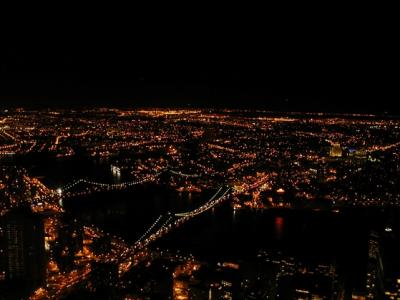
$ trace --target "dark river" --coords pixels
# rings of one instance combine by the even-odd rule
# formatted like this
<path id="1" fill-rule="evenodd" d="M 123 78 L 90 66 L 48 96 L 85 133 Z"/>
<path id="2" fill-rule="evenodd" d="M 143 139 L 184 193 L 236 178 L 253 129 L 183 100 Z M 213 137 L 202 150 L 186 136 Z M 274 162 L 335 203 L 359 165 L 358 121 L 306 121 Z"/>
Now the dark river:
<path id="1" fill-rule="evenodd" d="M 365 272 L 364 268 L 367 256 L 368 233 L 372 229 L 381 229 L 384 225 L 388 212 L 370 209 L 356 210 L 349 209 L 336 213 L 325 211 L 284 210 L 252 211 L 243 210 L 235 211 L 226 203 L 193 219 L 183 226 L 157 242 L 157 246 L 183 250 L 208 260 L 240 260 L 255 257 L 258 249 L 278 250 L 303 260 L 318 263 L 336 262 L 341 271 L 347 274 L 352 285 L 356 286 L 362 284 Z M 165 187 L 147 183 L 128 190 L 96 193 L 91 196 L 66 200 L 65 209 L 87 224 L 94 224 L 106 231 L 122 237 L 130 242 L 136 241 L 160 214 L 191 210 L 206 202 L 215 191 L 207 191 L 200 194 L 179 193 Z M 86 177 L 105 183 L 120 182 L 131 179 L 113 175 L 107 161 L 94 161 L 88 160 L 61 160 L 29 167 L 30 174 L 40 177 L 44 183 L 55 188 L 62 186 L 75 179 Z"/>

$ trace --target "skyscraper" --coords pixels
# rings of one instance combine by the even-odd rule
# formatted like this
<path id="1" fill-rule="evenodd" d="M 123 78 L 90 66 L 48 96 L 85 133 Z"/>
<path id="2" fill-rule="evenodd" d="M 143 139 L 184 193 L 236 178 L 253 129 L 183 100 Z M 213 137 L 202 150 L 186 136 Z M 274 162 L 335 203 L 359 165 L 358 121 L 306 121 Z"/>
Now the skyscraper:
<path id="1" fill-rule="evenodd" d="M 45 260 L 44 237 L 44 230 L 42 221 L 40 217 L 34 214 L 27 208 L 18 208 L 7 213 L 3 218 L 2 224 L 3 232 L 2 242 L 5 253 L 5 280 L 11 284 L 15 283 L 29 291 L 43 284 L 45 279 Z"/>
<path id="2" fill-rule="evenodd" d="M 373 231 L 370 235 L 368 243 L 368 257 L 367 274 L 366 289 L 367 295 L 367 299 L 383 299 L 384 291 L 384 283 L 383 266 L 381 258 L 380 248 L 379 241 L 379 237 L 377 233 Z"/>

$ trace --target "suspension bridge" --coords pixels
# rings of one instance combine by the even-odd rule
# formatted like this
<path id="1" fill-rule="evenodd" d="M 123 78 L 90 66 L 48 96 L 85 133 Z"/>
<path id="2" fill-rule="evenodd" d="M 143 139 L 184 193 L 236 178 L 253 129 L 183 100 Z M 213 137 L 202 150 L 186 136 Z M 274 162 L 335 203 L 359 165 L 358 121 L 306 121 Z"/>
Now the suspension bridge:
<path id="1" fill-rule="evenodd" d="M 206 203 L 199 207 L 191 211 L 184 212 L 180 213 L 173 213 L 169 212 L 164 215 L 160 215 L 149 227 L 132 246 L 132 250 L 136 251 L 141 249 L 145 247 L 150 243 L 158 239 L 168 233 L 173 229 L 179 227 L 194 217 L 199 215 L 207 211 L 220 204 L 229 198 L 230 194 L 229 195 L 230 188 L 224 189 L 222 186 Z"/>
<path id="2" fill-rule="evenodd" d="M 198 174 L 188 174 L 178 171 L 173 170 L 169 165 L 167 167 L 154 174 L 150 175 L 146 175 L 141 178 L 136 180 L 119 183 L 104 183 L 84 178 L 79 179 L 71 182 L 62 187 L 57 189 L 57 193 L 63 198 L 67 198 L 75 196 L 83 195 L 91 192 L 98 191 L 120 190 L 132 187 L 138 185 L 150 182 L 155 182 L 159 178 L 162 173 L 168 172 L 168 173 L 186 178 L 198 178 L 202 176 Z"/>
<path id="3" fill-rule="evenodd" d="M 120 255 L 118 259 L 120 263 L 120 274 L 121 276 L 141 261 L 146 259 L 146 247 L 151 243 L 163 237 L 173 230 L 178 228 L 186 223 L 193 218 L 201 214 L 202 214 L 225 201 L 230 197 L 231 187 L 224 188 L 222 186 L 205 204 L 191 211 L 179 213 L 173 213 L 169 212 L 163 215 L 158 216 L 156 219 L 131 247 L 125 249 L 125 251 Z"/>
<path id="4" fill-rule="evenodd" d="M 158 216 L 157 218 L 131 247 L 127 248 L 120 256 L 120 274 L 121 276 L 131 269 L 135 265 L 146 258 L 146 247 L 151 243 L 166 235 L 174 229 L 178 228 L 193 218 L 204 213 L 225 201 L 232 196 L 258 188 L 265 181 L 259 180 L 255 183 L 247 186 L 246 188 L 239 191 L 229 187 L 224 188 L 220 187 L 214 195 L 203 205 L 193 210 L 179 213 L 174 213 L 168 212 L 167 214 Z"/>

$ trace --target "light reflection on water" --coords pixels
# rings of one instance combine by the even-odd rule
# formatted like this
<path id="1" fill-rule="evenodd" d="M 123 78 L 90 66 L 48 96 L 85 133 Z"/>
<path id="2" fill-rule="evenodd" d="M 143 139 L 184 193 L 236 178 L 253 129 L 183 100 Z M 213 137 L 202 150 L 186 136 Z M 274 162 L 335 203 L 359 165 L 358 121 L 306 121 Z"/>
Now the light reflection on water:
<path id="1" fill-rule="evenodd" d="M 268 211 L 260 213 L 239 210 L 235 211 L 226 203 L 198 217 L 191 221 L 178 231 L 170 234 L 163 242 L 167 247 L 187 248 L 195 254 L 204 253 L 212 257 L 224 256 L 232 253 L 241 255 L 248 249 L 266 248 L 287 249 L 296 253 L 306 253 L 317 258 L 322 253 L 331 258 L 343 257 L 352 264 L 361 257 L 349 253 L 349 249 L 354 249 L 353 253 L 362 253 L 362 238 L 365 225 L 362 216 L 354 217 L 353 213 L 344 218 L 341 214 L 327 215 L 323 213 L 297 212 L 283 212 Z M 199 206 L 216 191 L 208 191 L 201 194 L 172 192 L 163 187 L 156 187 L 150 185 L 127 191 L 108 193 L 99 193 L 88 199 L 76 199 L 76 204 L 64 203 L 68 206 L 76 206 L 71 211 L 75 214 L 102 227 L 107 231 L 112 232 L 125 238 L 129 241 L 134 241 L 159 215 L 168 211 L 185 211 L 193 209 Z M 46 184 L 53 187 L 62 186 L 78 178 L 90 177 L 106 183 L 119 183 L 127 180 L 121 172 L 112 171 L 109 164 L 102 162 L 93 163 L 76 161 L 59 162 L 34 168 L 34 176 L 43 176 Z M 316 254 L 314 249 L 320 249 Z"/>
<path id="2" fill-rule="evenodd" d="M 284 218 L 279 216 L 275 217 L 274 223 L 275 225 L 275 234 L 277 239 L 280 240 L 283 238 L 284 220 Z"/>

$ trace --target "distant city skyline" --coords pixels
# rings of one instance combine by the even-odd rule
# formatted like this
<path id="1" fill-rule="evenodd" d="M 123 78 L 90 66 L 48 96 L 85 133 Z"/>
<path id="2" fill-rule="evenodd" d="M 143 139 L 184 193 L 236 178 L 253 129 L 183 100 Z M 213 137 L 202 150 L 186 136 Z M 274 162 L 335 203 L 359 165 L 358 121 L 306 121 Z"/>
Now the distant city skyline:
<path id="1" fill-rule="evenodd" d="M 24 107 L 29 108 L 54 108 L 107 107 L 135 108 L 146 107 L 172 107 L 183 108 L 187 107 L 214 108 L 260 109 L 264 110 L 290 112 L 304 112 L 363 113 L 399 115 L 400 110 L 388 97 L 370 96 L 366 98 L 346 96 L 269 96 L 261 93 L 257 95 L 255 91 L 246 95 L 241 91 L 217 89 L 213 90 L 205 88 L 196 95 L 192 94 L 189 87 L 177 88 L 154 87 L 154 91 L 146 93 L 147 87 L 129 91 L 116 91 L 112 89 L 102 89 L 92 92 L 85 90 L 74 93 L 73 92 L 62 95 L 56 92 L 51 95 L 42 95 L 0 96 L 0 108 Z"/>

